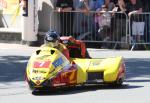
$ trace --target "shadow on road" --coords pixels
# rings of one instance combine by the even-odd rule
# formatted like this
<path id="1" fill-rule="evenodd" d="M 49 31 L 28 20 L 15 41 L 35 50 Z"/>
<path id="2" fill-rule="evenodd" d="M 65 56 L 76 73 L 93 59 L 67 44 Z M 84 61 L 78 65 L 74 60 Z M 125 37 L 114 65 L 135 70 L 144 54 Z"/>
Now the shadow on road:
<path id="1" fill-rule="evenodd" d="M 30 57 L 20 56 L 0 56 L 0 82 L 9 82 L 20 81 L 24 81 L 24 77 L 26 65 L 29 58 Z"/>
<path id="2" fill-rule="evenodd" d="M 51 95 L 66 95 L 75 94 L 87 92 L 101 90 L 106 90 L 104 89 L 109 90 L 111 89 L 112 90 L 129 89 L 132 89 L 141 88 L 144 86 L 138 86 L 125 84 L 124 85 L 120 87 L 116 87 L 108 85 L 98 85 L 94 86 L 96 85 L 92 86 L 81 86 L 69 88 L 63 88 L 56 90 L 51 90 L 47 91 L 49 90 L 43 91 L 35 91 L 31 93 L 36 96 Z"/>
<path id="3" fill-rule="evenodd" d="M 126 80 L 126 82 L 150 82 L 150 78 L 149 80 L 134 80 L 130 79 L 132 80 Z"/>
<path id="4" fill-rule="evenodd" d="M 126 59 L 125 61 L 126 67 L 127 77 L 126 75 L 127 79 L 135 78 L 136 77 L 140 77 L 149 78 L 149 80 L 139 80 L 133 81 L 135 80 L 130 80 L 130 82 L 150 82 L 150 59 L 146 58 L 142 59 L 134 58 L 136 59 L 132 58 L 134 59 Z"/>

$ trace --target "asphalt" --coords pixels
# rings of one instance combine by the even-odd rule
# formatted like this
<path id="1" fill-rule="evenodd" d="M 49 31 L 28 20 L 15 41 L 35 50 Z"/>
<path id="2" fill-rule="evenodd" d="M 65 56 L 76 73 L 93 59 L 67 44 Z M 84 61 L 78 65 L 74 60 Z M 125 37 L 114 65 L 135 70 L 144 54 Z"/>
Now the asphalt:
<path id="1" fill-rule="evenodd" d="M 133 51 L 127 50 L 123 50 L 107 49 L 99 49 L 91 48 L 87 48 L 88 51 L 90 56 L 94 57 L 92 58 L 103 57 L 101 58 L 116 56 L 123 56 L 125 58 L 150 58 L 150 51 L 141 50 L 137 51 L 139 50 Z M 37 49 L 39 47 L 33 47 L 26 45 L 18 44 L 4 43 L 0 43 L 0 50 L 15 50 L 13 51 L 18 50 L 26 50 L 33 51 Z M 96 55 L 94 54 L 97 53 Z"/>
<path id="2" fill-rule="evenodd" d="M 31 47 L 27 45 L 18 44 L 12 43 L 0 43 L 0 49 L 34 49 L 38 47 Z"/>

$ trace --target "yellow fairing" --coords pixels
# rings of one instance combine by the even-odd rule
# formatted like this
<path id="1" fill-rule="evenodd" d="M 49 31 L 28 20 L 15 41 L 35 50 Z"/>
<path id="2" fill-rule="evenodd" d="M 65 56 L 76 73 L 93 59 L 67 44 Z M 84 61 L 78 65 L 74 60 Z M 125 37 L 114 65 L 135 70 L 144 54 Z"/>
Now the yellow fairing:
<path id="1" fill-rule="evenodd" d="M 72 60 L 76 63 L 76 64 L 78 68 L 77 77 L 77 82 L 78 84 L 83 83 L 85 83 L 87 81 L 88 77 L 88 72 L 103 72 L 103 82 L 109 83 L 110 81 L 110 83 L 116 81 L 118 74 L 119 68 L 122 61 L 122 57 L 113 57 L 115 58 L 111 57 L 113 58 L 109 57 L 111 58 L 101 59 L 80 59 L 76 58 Z"/>
<path id="2" fill-rule="evenodd" d="M 56 76 L 58 72 L 59 72 L 63 69 L 61 68 L 69 67 L 70 65 L 70 63 L 65 56 L 60 56 L 63 54 L 58 51 L 58 50 L 50 48 L 51 47 L 42 47 L 42 49 L 38 49 L 40 50 L 40 53 L 37 55 L 38 50 L 33 54 L 30 59 L 27 67 L 27 72 L 26 70 L 28 80 L 30 80 L 36 84 L 37 85 L 39 85 L 46 80 L 52 78 Z M 53 50 L 55 50 L 55 52 L 52 56 L 50 52 Z M 37 63 L 36 65 L 34 64 Z M 49 61 L 49 65 L 48 63 Z M 36 66 L 38 67 L 35 67 Z"/>

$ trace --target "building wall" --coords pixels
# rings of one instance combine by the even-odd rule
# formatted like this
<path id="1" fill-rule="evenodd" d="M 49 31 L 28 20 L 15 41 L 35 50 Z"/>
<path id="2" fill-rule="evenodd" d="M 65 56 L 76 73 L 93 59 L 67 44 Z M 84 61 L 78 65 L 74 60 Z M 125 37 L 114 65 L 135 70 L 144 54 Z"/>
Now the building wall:
<path id="1" fill-rule="evenodd" d="M 40 9 L 38 9 L 39 25 L 39 31 L 46 31 L 50 29 L 48 28 L 55 29 L 59 32 L 60 32 L 60 24 L 59 13 L 53 12 L 54 8 L 55 10 L 55 5 L 57 0 L 38 0 L 38 8 Z M 79 2 L 79 0 L 73 0 L 74 2 L 74 8 L 76 8 Z"/>
<path id="2" fill-rule="evenodd" d="M 39 31 L 45 32 L 51 28 L 52 29 L 56 28 L 58 32 L 60 29 L 59 27 L 60 23 L 59 25 L 60 21 L 59 23 L 59 17 L 58 13 L 54 13 L 53 11 L 55 8 L 56 0 L 36 0 L 38 3 L 38 14 L 37 12 L 39 23 Z M 16 3 L 20 0 L 10 0 L 9 1 L 9 2 L 11 1 L 13 10 L 11 9 L 9 5 L 7 6 L 9 6 L 8 10 L 6 10 L 4 11 L 2 6 L 0 4 L 0 29 L 4 28 L 8 29 L 11 28 L 16 29 L 16 30 L 21 32 L 22 19 L 20 18 L 22 18 L 21 9 L 19 13 L 17 13 L 18 7 L 20 5 Z M 6 1 L 8 0 L 4 0 Z M 74 0 L 76 1 L 78 0 Z"/>
<path id="3" fill-rule="evenodd" d="M 55 9 L 55 4 L 56 0 L 39 0 L 38 3 L 38 10 L 39 24 L 39 31 L 43 31 L 44 32 L 48 31 L 50 28 L 53 29 L 57 27 L 58 27 L 57 29 L 58 31 L 59 27 L 59 26 L 58 25 L 60 24 L 57 25 L 58 22 L 59 24 L 59 19 L 58 15 L 55 15 L 57 14 L 52 11 Z"/>
<path id="4" fill-rule="evenodd" d="M 21 15 L 19 13 L 19 0 L 8 0 L 10 1 L 6 0 L 0 0 L 0 28 L 9 28 L 7 29 L 11 28 L 16 29 L 20 31 L 21 31 L 21 25 L 20 27 L 21 23 Z"/>
<path id="5" fill-rule="evenodd" d="M 39 31 L 46 31 L 50 28 L 54 28 L 52 27 L 54 26 L 49 24 L 54 24 L 53 22 L 57 21 L 56 17 L 53 14 L 52 10 L 54 10 L 55 1 L 57 0 L 36 0 L 38 3 L 38 10 L 39 26 Z M 9 9 L 11 8 L 7 8 L 8 10 L 6 12 L 6 9 L 4 14 L 4 8 L 1 4 L 0 7 L 0 28 L 5 28 L 9 29 L 10 28 L 17 29 L 21 31 L 21 19 L 22 15 L 21 14 L 21 10 L 18 15 L 17 13 L 16 15 L 18 5 L 17 3 L 15 7 L 13 4 L 13 9 L 15 10 L 11 10 Z M 15 0 L 9 0 L 9 1 L 13 2 L 11 1 L 17 1 Z M 11 12 L 8 12 L 9 11 Z"/>

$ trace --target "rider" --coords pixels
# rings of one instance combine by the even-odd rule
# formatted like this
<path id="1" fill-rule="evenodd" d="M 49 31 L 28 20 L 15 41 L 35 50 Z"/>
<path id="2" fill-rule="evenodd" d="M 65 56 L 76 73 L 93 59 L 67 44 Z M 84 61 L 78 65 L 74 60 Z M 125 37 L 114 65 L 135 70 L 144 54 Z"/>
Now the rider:
<path id="1" fill-rule="evenodd" d="M 60 38 L 59 34 L 55 31 L 49 30 L 45 35 L 44 41 L 45 45 L 46 46 L 50 46 L 54 48 L 56 48 L 62 52 L 65 56 L 68 60 L 70 56 L 69 55 L 69 51 L 65 45 L 61 43 L 60 42 Z"/>

